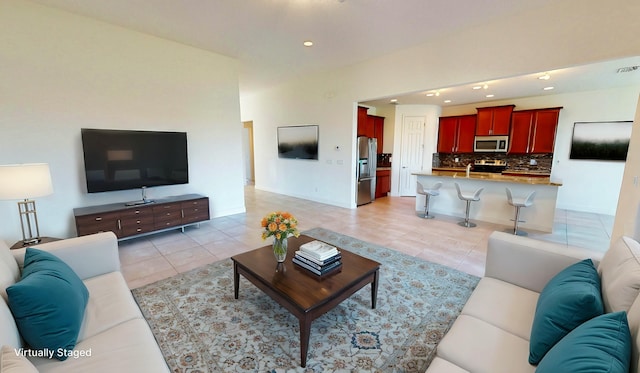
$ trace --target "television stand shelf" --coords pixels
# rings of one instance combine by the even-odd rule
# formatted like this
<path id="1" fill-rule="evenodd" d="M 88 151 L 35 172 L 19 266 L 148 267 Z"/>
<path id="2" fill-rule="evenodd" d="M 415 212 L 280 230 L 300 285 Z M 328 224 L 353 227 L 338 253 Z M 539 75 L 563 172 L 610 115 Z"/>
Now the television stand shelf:
<path id="1" fill-rule="evenodd" d="M 73 209 L 78 237 L 106 231 L 113 231 L 119 240 L 127 239 L 177 228 L 184 228 L 210 219 L 208 197 L 196 194 L 183 195 L 154 200 L 154 203 L 141 205 L 128 206 L 124 203 L 118 203 L 78 208 Z"/>

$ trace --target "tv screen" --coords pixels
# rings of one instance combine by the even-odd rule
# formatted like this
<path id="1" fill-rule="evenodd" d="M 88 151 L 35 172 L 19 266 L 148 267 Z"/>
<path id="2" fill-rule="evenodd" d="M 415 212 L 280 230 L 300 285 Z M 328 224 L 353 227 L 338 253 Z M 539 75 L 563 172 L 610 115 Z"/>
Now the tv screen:
<path id="1" fill-rule="evenodd" d="M 182 132 L 169 132 L 93 129 L 81 129 L 87 192 L 92 193 L 188 183 L 187 133 Z"/>

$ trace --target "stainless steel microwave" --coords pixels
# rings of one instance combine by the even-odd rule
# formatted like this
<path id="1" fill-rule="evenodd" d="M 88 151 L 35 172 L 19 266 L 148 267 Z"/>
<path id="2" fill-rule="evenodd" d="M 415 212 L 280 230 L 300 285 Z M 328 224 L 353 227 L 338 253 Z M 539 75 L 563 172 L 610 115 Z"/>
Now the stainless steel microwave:
<path id="1" fill-rule="evenodd" d="M 476 136 L 474 146 L 474 152 L 507 152 L 508 148 L 508 144 L 509 136 Z"/>

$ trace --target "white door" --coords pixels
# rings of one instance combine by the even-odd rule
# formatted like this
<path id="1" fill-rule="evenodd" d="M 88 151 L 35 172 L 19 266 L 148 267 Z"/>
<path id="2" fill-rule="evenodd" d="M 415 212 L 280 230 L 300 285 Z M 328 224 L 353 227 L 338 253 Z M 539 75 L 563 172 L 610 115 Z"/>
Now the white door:
<path id="1" fill-rule="evenodd" d="M 400 168 L 400 175 L 399 192 L 400 196 L 416 196 L 416 176 L 411 173 L 422 170 L 424 146 L 425 120 L 425 116 L 407 116 L 403 118 L 402 134 Z"/>

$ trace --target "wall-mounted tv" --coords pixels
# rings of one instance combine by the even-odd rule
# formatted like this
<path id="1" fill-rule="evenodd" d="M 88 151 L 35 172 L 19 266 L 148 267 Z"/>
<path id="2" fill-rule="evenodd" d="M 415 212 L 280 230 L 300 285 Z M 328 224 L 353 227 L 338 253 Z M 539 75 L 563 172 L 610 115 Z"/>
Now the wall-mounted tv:
<path id="1" fill-rule="evenodd" d="M 187 134 L 182 132 L 137 131 L 129 130 L 90 129 L 81 129 L 81 134 L 84 157 L 84 163 L 87 191 L 91 193 L 180 184 L 189 183 L 187 147 Z"/>

